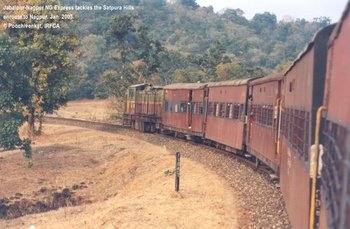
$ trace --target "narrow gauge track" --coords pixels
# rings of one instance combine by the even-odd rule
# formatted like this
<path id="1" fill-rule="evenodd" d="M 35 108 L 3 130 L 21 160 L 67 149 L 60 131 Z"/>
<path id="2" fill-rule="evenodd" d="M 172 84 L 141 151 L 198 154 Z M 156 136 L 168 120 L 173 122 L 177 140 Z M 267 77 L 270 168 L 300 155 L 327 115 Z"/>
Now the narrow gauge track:
<path id="1" fill-rule="evenodd" d="M 76 126 L 96 130 L 121 134 L 148 142 L 152 144 L 164 147 L 172 153 L 181 152 L 181 155 L 204 165 L 225 179 L 233 189 L 237 196 L 237 205 L 240 210 L 237 214 L 239 214 L 240 222 L 239 221 L 240 228 L 291 228 L 282 195 L 279 189 L 270 181 L 270 177 L 261 169 L 257 171 L 254 163 L 246 159 L 241 158 L 231 153 L 226 152 L 213 147 L 170 136 L 158 134 L 149 134 L 136 131 L 121 125 L 73 119 L 50 117 L 44 117 L 44 123 L 51 124 Z"/>
<path id="2" fill-rule="evenodd" d="M 261 173 L 266 176 L 267 179 L 273 179 L 270 181 L 276 181 L 276 180 L 273 175 L 274 174 L 273 170 L 259 162 L 259 164 L 253 159 L 247 155 L 247 157 L 229 152 L 226 151 L 203 143 L 199 143 L 192 141 L 190 141 L 184 138 L 175 137 L 171 135 L 160 134 L 158 133 L 153 133 L 156 135 L 168 137 L 184 143 L 186 143 L 194 145 L 199 145 L 202 147 L 215 152 L 221 154 L 227 158 L 235 159 L 239 161 L 240 162 L 244 163 L 249 166 L 256 171 Z"/>
<path id="3" fill-rule="evenodd" d="M 128 128 L 121 125 L 98 122 L 90 121 L 85 120 L 73 119 L 57 117 L 53 117 L 45 116 L 43 121 L 45 122 L 43 123 L 54 124 L 59 124 L 63 125 L 76 126 L 91 129 L 107 132 L 117 132 L 120 130 Z"/>
<path id="4" fill-rule="evenodd" d="M 123 129 L 127 129 L 129 130 L 136 131 L 122 125 L 106 123 L 83 120 L 54 117 L 50 117 L 46 116 L 44 120 L 45 123 L 54 124 L 61 124 L 65 125 L 76 126 L 91 129 L 107 132 L 117 132 Z M 254 169 L 258 172 L 260 172 L 265 175 L 269 179 L 271 174 L 273 174 L 273 170 L 264 165 L 257 166 L 257 163 L 248 157 L 241 156 L 233 153 L 204 144 L 199 144 L 193 141 L 191 141 L 181 138 L 175 137 L 171 135 L 167 135 L 155 133 L 152 133 L 158 136 L 161 136 L 178 140 L 176 141 L 185 142 L 194 145 L 200 145 L 205 148 L 212 150 L 223 155 L 228 158 L 234 158 L 243 163 L 244 163 Z"/>

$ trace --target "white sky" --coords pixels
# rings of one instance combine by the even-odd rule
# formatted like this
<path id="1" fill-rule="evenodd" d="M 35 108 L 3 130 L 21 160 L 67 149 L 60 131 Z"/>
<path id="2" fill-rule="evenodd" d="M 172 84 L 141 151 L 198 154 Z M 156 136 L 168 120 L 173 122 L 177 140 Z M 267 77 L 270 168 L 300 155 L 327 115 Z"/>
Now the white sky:
<path id="1" fill-rule="evenodd" d="M 277 21 L 281 20 L 284 16 L 288 15 L 292 17 L 293 19 L 300 18 L 300 19 L 304 18 L 309 21 L 313 21 L 313 18 L 323 16 L 330 17 L 332 22 L 337 22 L 340 18 L 343 11 L 348 1 L 349 0 L 196 0 L 197 4 L 201 6 L 213 6 L 215 12 L 219 12 L 225 8 L 230 8 L 235 9 L 239 8 L 245 12 L 244 16 L 248 19 L 253 18 L 256 13 L 262 13 L 266 12 L 274 13 L 277 17 Z"/>

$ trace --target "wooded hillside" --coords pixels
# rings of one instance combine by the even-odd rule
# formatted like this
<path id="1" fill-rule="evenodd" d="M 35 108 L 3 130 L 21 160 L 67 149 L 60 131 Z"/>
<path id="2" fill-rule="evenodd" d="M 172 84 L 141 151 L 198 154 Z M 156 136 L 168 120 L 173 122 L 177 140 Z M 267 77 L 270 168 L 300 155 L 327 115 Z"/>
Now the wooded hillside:
<path id="1" fill-rule="evenodd" d="M 119 94 L 115 91 L 128 84 L 145 81 L 163 85 L 178 82 L 214 81 L 245 77 L 260 76 L 275 71 L 280 71 L 294 59 L 303 48 L 312 38 L 313 34 L 331 22 L 327 17 L 316 18 L 311 22 L 304 19 L 286 19 L 278 22 L 275 15 L 270 12 L 255 15 L 251 20 L 246 19 L 242 10 L 238 9 L 228 9 L 221 13 L 214 13 L 213 7 L 199 7 L 195 0 L 125 0 L 118 1 L 118 5 L 132 5 L 135 10 L 113 11 L 73 11 L 80 19 L 77 29 L 80 35 L 83 54 L 81 58 L 76 60 L 78 72 L 72 82 L 72 86 L 69 94 L 71 99 L 105 97 L 110 93 Z M 114 17 L 120 17 L 124 15 L 136 16 L 132 26 L 137 30 L 141 27 L 147 28 L 144 32 L 150 40 L 159 42 L 165 49 L 157 54 L 159 64 L 145 76 L 140 76 L 144 71 L 138 69 L 146 60 L 134 56 L 122 67 L 118 52 L 118 43 L 109 32 Z M 115 1 L 111 0 L 98 1 L 94 0 L 61 0 L 61 5 L 116 5 Z M 122 69 L 126 71 L 123 78 L 120 73 Z M 141 48 L 136 46 L 130 48 L 133 50 Z M 132 65 L 127 71 L 126 64 Z M 129 37 L 124 37 L 128 41 L 133 38 Z M 139 32 L 130 32 L 136 36 Z"/>

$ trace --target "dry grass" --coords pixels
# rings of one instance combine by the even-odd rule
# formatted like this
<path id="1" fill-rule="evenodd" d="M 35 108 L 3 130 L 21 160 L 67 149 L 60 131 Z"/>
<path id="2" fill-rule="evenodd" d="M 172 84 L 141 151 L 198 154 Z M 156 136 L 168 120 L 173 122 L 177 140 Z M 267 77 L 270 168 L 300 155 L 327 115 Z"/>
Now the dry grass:
<path id="1" fill-rule="evenodd" d="M 103 122 L 112 121 L 111 118 L 120 116 L 120 106 L 117 99 L 113 98 L 109 98 L 102 100 L 84 100 L 72 101 L 68 102 L 66 107 L 61 108 L 51 116 L 57 117 L 77 119 L 80 119 L 92 121 L 98 121 Z"/>
<path id="2" fill-rule="evenodd" d="M 87 203 L 79 206 L 61 208 L 57 210 L 44 213 L 28 215 L 13 220 L 0 220 L 0 228 L 28 228 L 34 224 L 36 229 L 47 228 L 220 228 L 237 228 L 237 216 L 234 192 L 223 179 L 202 165 L 185 158 L 181 158 L 181 171 L 180 192 L 174 192 L 174 177 L 164 175 L 165 171 L 174 169 L 175 157 L 165 149 L 123 135 L 101 132 L 75 127 L 66 126 L 44 125 L 44 134 L 35 139 L 33 158 L 34 167 L 30 169 L 25 167 L 26 159 L 17 151 L 1 152 L 0 157 L 0 179 L 1 185 L 0 198 L 13 196 L 17 193 L 21 193 L 26 199 L 36 199 L 34 193 L 43 188 L 52 188 L 57 190 L 83 183 L 86 187 L 74 191 L 76 196 L 81 196 Z M 96 115 L 96 120 L 108 117 L 108 112 L 104 112 L 106 101 L 100 103 L 84 101 L 75 103 L 77 108 L 68 106 L 63 113 L 58 113 L 64 117 L 81 114 L 90 114 L 91 116 L 79 116 L 79 118 L 88 118 Z"/>

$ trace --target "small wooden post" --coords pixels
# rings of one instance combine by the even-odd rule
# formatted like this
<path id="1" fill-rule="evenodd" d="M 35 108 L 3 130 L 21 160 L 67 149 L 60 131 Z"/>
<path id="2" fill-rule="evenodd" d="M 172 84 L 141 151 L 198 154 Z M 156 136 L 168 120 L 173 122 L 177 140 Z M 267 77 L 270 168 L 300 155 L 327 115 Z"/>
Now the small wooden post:
<path id="1" fill-rule="evenodd" d="M 179 191 L 180 175 L 180 154 L 178 151 L 176 154 L 176 169 L 175 184 L 175 191 L 177 192 Z"/>

